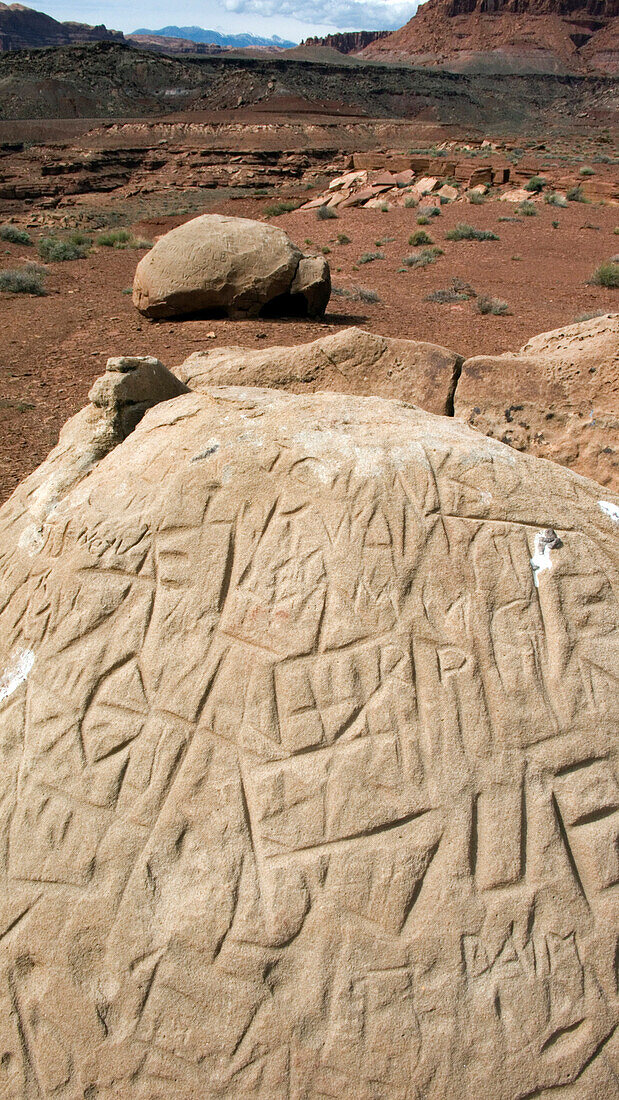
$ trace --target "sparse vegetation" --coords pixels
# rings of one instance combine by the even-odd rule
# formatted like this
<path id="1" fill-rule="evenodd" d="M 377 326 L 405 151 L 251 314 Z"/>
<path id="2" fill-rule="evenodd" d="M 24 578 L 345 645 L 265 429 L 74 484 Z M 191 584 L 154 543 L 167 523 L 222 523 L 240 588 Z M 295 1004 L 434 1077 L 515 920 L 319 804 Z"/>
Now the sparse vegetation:
<path id="1" fill-rule="evenodd" d="M 358 261 L 358 264 L 363 265 L 381 259 L 385 259 L 385 254 L 381 251 L 377 251 L 373 252 L 366 252 L 362 254 Z"/>
<path id="2" fill-rule="evenodd" d="M 543 190 L 546 184 L 545 178 L 536 174 L 530 178 L 524 186 L 524 189 L 530 192 L 539 193 Z"/>
<path id="3" fill-rule="evenodd" d="M 476 241 L 481 241 L 498 240 L 499 238 L 493 231 L 478 229 L 466 223 L 458 223 L 455 227 L 446 233 L 446 239 L 453 241 L 461 241 L 465 240 Z"/>
<path id="4" fill-rule="evenodd" d="M 300 204 L 298 201 L 290 200 L 281 200 L 264 208 L 264 215 L 268 218 L 277 217 L 289 212 L 296 210 Z"/>
<path id="5" fill-rule="evenodd" d="M 339 288 L 335 287 L 331 290 L 333 295 L 346 298 L 346 299 L 360 301 L 366 303 L 377 303 L 381 301 L 380 297 L 376 291 L 372 289 L 357 286 L 352 288 Z"/>
<path id="6" fill-rule="evenodd" d="M 481 205 L 485 203 L 485 197 L 479 192 L 470 192 L 467 197 L 470 204 L 475 205 Z"/>
<path id="7" fill-rule="evenodd" d="M 402 262 L 405 267 L 411 267 L 415 266 L 423 267 L 435 262 L 437 255 L 442 255 L 442 250 L 437 248 L 425 248 L 418 252 L 410 255 L 403 258 Z"/>
<path id="8" fill-rule="evenodd" d="M 610 289 L 619 289 L 619 260 L 613 257 L 611 260 L 603 262 L 596 268 L 590 280 L 591 284 L 604 287 Z"/>
<path id="9" fill-rule="evenodd" d="M 601 310 L 596 311 L 586 312 L 578 315 L 573 319 L 572 324 L 581 323 L 600 317 L 605 316 L 607 311 Z"/>
<path id="10" fill-rule="evenodd" d="M 424 245 L 431 245 L 434 243 L 432 239 L 426 231 L 422 229 L 418 229 L 409 237 L 408 242 L 409 246 L 416 247 Z"/>
<path id="11" fill-rule="evenodd" d="M 347 235 L 343 233 L 339 233 L 337 236 L 337 243 L 341 245 L 345 245 L 351 243 L 351 239 Z"/>
<path id="12" fill-rule="evenodd" d="M 93 239 L 80 232 L 76 231 L 65 238 L 59 238 L 54 236 L 42 237 L 38 243 L 38 254 L 46 262 L 62 262 L 83 259 L 87 256 Z"/>
<path id="13" fill-rule="evenodd" d="M 419 213 L 421 216 L 425 216 L 429 218 L 434 217 L 440 217 L 440 208 L 436 206 L 419 206 Z"/>
<path id="14" fill-rule="evenodd" d="M 478 312 L 483 315 L 488 315 L 490 314 L 499 316 L 507 314 L 509 310 L 508 304 L 504 301 L 500 299 L 486 296 L 478 296 L 475 306 Z"/>
<path id="15" fill-rule="evenodd" d="M 559 221 L 555 220 L 553 220 L 551 224 L 553 229 L 558 229 L 560 224 Z"/>
<path id="16" fill-rule="evenodd" d="M 0 291 L 15 294 L 28 294 L 38 296 L 44 296 L 46 292 L 44 286 L 45 269 L 35 263 L 29 263 L 17 268 L 0 271 Z"/>
<path id="17" fill-rule="evenodd" d="M 418 199 L 414 195 L 410 194 L 406 196 L 404 204 L 405 208 L 416 208 L 418 205 Z"/>
<path id="18" fill-rule="evenodd" d="M 117 229 L 113 230 L 109 230 L 99 235 L 96 240 L 97 246 L 113 248 L 118 250 L 133 249 L 149 249 L 153 247 L 153 242 L 140 238 L 135 238 L 127 229 Z"/>
<path id="19" fill-rule="evenodd" d="M 582 188 L 578 185 L 567 190 L 566 194 L 566 198 L 568 201 L 585 203 L 587 201 Z"/>
<path id="20" fill-rule="evenodd" d="M 420 226 L 430 225 L 430 220 L 426 215 L 422 215 L 417 218 L 417 224 Z"/>
<path id="21" fill-rule="evenodd" d="M 476 291 L 466 282 L 458 278 L 454 278 L 448 288 L 439 289 L 430 293 L 425 300 L 439 304 L 452 304 L 470 300 L 476 297 Z"/>
<path id="22" fill-rule="evenodd" d="M 538 212 L 535 204 L 526 200 L 519 204 L 519 205 L 516 209 L 518 216 L 525 217 L 537 216 Z"/>
<path id="23" fill-rule="evenodd" d="M 329 220 L 336 219 L 338 216 L 335 209 L 325 204 L 318 207 L 316 213 L 317 220 Z"/>
<path id="24" fill-rule="evenodd" d="M 564 196 L 554 192 L 546 192 L 544 196 L 544 202 L 550 205 L 561 207 L 567 207 L 567 200 Z"/>
<path id="25" fill-rule="evenodd" d="M 0 226 L 0 239 L 5 242 L 28 246 L 32 244 L 32 239 L 30 235 L 27 231 L 9 223 Z"/>
<path id="26" fill-rule="evenodd" d="M 594 169 L 589 166 L 584 166 L 580 168 L 579 173 L 581 177 L 590 177 L 595 175 Z"/>

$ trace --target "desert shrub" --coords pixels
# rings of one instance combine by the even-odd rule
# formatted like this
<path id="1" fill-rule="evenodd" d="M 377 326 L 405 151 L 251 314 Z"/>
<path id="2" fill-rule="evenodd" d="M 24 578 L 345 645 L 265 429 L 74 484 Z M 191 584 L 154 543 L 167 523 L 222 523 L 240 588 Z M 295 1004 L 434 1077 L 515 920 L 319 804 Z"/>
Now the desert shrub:
<path id="1" fill-rule="evenodd" d="M 149 249 L 153 247 L 153 242 L 140 238 L 135 238 L 127 229 L 116 229 L 107 231 L 99 235 L 96 241 L 97 245 L 112 248 L 119 250 L 132 249 Z"/>
<path id="2" fill-rule="evenodd" d="M 362 254 L 358 261 L 358 264 L 366 264 L 381 259 L 385 259 L 385 254 L 379 250 L 375 252 L 367 252 Z"/>
<path id="3" fill-rule="evenodd" d="M 440 217 L 440 211 L 439 207 L 433 206 L 419 206 L 419 212 L 420 216 L 425 216 L 429 218 L 434 217 Z"/>
<path id="4" fill-rule="evenodd" d="M 555 206 L 563 207 L 567 206 L 567 200 L 564 196 L 554 192 L 547 192 L 544 196 L 544 203 Z"/>
<path id="5" fill-rule="evenodd" d="M 428 225 L 430 224 L 430 220 L 427 216 L 423 215 L 422 215 L 417 218 L 417 224 L 420 226 Z"/>
<path id="6" fill-rule="evenodd" d="M 587 201 L 583 191 L 580 186 L 575 186 L 567 190 L 566 194 L 566 198 L 568 201 L 581 202 L 583 203 Z"/>
<path id="7" fill-rule="evenodd" d="M 551 224 L 553 229 L 558 229 L 560 224 L 559 221 L 555 220 L 553 220 Z"/>
<path id="8" fill-rule="evenodd" d="M 316 213 L 316 217 L 320 220 L 328 220 L 335 219 L 338 217 L 337 213 L 335 209 L 326 205 L 318 206 Z"/>
<path id="9" fill-rule="evenodd" d="M 39 238 L 38 247 L 39 256 L 46 262 L 60 262 L 76 260 L 85 258 L 88 253 L 91 241 L 82 234 L 74 234 L 64 240 L 52 236 Z"/>
<path id="10" fill-rule="evenodd" d="M 386 237 L 375 240 L 375 247 L 380 248 L 389 243 L 393 243 L 395 239 L 394 237 Z"/>
<path id="11" fill-rule="evenodd" d="M 619 260 L 614 258 L 608 261 L 603 262 L 596 268 L 590 280 L 591 284 L 613 289 L 619 289 Z"/>
<path id="12" fill-rule="evenodd" d="M 484 204 L 485 200 L 484 196 L 478 192 L 472 192 L 467 196 L 470 204 L 476 205 L 480 205 Z"/>
<path id="13" fill-rule="evenodd" d="M 607 311 L 601 310 L 596 311 L 586 312 L 576 316 L 571 323 L 573 324 L 585 322 L 596 318 L 601 317 L 606 315 Z"/>
<path id="14" fill-rule="evenodd" d="M 329 246 L 325 245 L 323 246 L 322 246 L 320 250 L 322 254 L 327 255 L 331 254 L 331 249 Z"/>
<path id="15" fill-rule="evenodd" d="M 402 263 L 407 267 L 419 266 L 424 267 L 435 262 L 437 254 L 436 250 L 431 248 L 423 248 L 420 252 L 412 254 L 403 258 Z M 439 248 L 438 254 L 442 254 Z"/>
<path id="16" fill-rule="evenodd" d="M 267 218 L 277 217 L 283 214 L 297 209 L 299 205 L 298 201 L 288 200 L 282 200 L 265 207 L 264 213 Z"/>
<path id="17" fill-rule="evenodd" d="M 519 204 L 519 205 L 516 209 L 517 214 L 522 217 L 526 217 L 537 216 L 538 212 L 534 203 L 526 200 Z"/>
<path id="18" fill-rule="evenodd" d="M 358 300 L 367 303 L 377 303 L 381 300 L 376 290 L 360 287 L 355 288 L 355 293 Z"/>
<path id="19" fill-rule="evenodd" d="M 38 265 L 29 263 L 17 268 L 0 271 L 0 291 L 18 294 L 27 294 L 42 296 L 46 293 L 43 283 L 45 270 Z"/>
<path id="20" fill-rule="evenodd" d="M 499 216 L 498 222 L 513 223 L 519 223 L 521 220 L 521 218 L 514 216 Z"/>
<path id="21" fill-rule="evenodd" d="M 337 236 L 337 243 L 341 245 L 350 244 L 350 239 L 347 235 L 343 233 L 339 233 Z"/>
<path id="22" fill-rule="evenodd" d="M 107 247 L 115 247 L 128 244 L 132 236 L 129 230 L 125 229 L 112 229 L 103 233 L 98 236 L 96 241 L 97 245 Z"/>
<path id="23" fill-rule="evenodd" d="M 546 180 L 542 176 L 535 175 L 530 178 L 524 186 L 524 189 L 530 192 L 538 193 L 541 192 L 546 184 Z"/>
<path id="24" fill-rule="evenodd" d="M 442 196 L 439 196 L 440 206 L 447 205 L 451 202 L 450 201 L 449 197 L 445 195 L 440 195 Z"/>
<path id="25" fill-rule="evenodd" d="M 346 299 L 360 301 L 367 303 L 377 303 L 381 300 L 377 292 L 373 289 L 356 286 L 350 289 L 334 287 L 332 290 L 333 295 L 346 298 Z"/>
<path id="26" fill-rule="evenodd" d="M 619 235 L 619 226 L 615 226 L 613 231 L 614 235 Z"/>
<path id="27" fill-rule="evenodd" d="M 406 196 L 404 204 L 405 208 L 416 208 L 418 205 L 418 200 L 413 194 Z"/>
<path id="28" fill-rule="evenodd" d="M 595 175 L 594 169 L 588 166 L 581 167 L 579 172 L 580 176 L 585 177 L 590 177 Z"/>
<path id="29" fill-rule="evenodd" d="M 9 223 L 0 226 L 0 239 L 6 242 L 22 245 L 32 245 L 32 240 L 30 235 L 27 231 Z"/>
<path id="30" fill-rule="evenodd" d="M 504 315 L 508 313 L 509 309 L 508 304 L 503 300 L 486 296 L 478 296 L 475 306 L 478 312 L 483 315 Z"/>
<path id="31" fill-rule="evenodd" d="M 446 239 L 454 241 L 468 240 L 475 241 L 479 241 L 498 240 L 499 238 L 493 231 L 478 229 L 465 223 L 458 223 L 455 227 L 446 233 Z"/>
<path id="32" fill-rule="evenodd" d="M 413 247 L 416 247 L 424 245 L 431 245 L 434 243 L 432 239 L 424 229 L 418 229 L 408 238 L 408 244 Z"/>
<path id="33" fill-rule="evenodd" d="M 472 286 L 459 278 L 454 278 L 448 288 L 439 289 L 432 292 L 424 300 L 440 304 L 450 304 L 470 300 L 476 297 L 476 293 Z"/>

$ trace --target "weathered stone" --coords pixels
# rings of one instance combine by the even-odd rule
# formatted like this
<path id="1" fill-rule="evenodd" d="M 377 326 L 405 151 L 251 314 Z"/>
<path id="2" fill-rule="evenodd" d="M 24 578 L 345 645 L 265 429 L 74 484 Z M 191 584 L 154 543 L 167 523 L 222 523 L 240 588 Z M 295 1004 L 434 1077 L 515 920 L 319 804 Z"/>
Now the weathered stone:
<path id="1" fill-rule="evenodd" d="M 453 421 L 380 399 L 215 388 L 158 405 L 48 514 L 36 546 L 21 541 L 31 522 L 20 490 L 0 512 L 0 830 L 0 977 L 3 1092 L 13 1100 L 46 1096 L 106 1100 L 446 1099 L 513 1100 L 527 1096 L 610 1097 L 615 1094 L 617 887 L 617 612 L 610 581 L 617 569 L 618 500 L 600 500 L 600 487 L 552 464 L 521 455 Z"/>
<path id="2" fill-rule="evenodd" d="M 478 356 L 465 361 L 455 396 L 455 413 L 477 429 L 521 450 L 559 462 L 606 485 L 619 489 L 619 466 L 617 448 L 619 425 L 619 313 L 598 317 L 533 337 L 519 352 L 495 356 Z"/>
<path id="3" fill-rule="evenodd" d="M 305 257 L 300 260 L 290 291 L 291 298 L 301 297 L 305 304 L 305 311 L 311 316 L 320 316 L 324 313 L 331 294 L 331 282 L 329 265 L 323 256 Z M 299 311 L 303 312 L 302 306 Z"/>
<path id="4" fill-rule="evenodd" d="M 192 389 L 202 390 L 217 385 L 237 385 L 281 388 L 298 393 L 316 392 L 325 389 L 353 394 L 398 398 L 418 405 L 431 412 L 447 414 L 453 411 L 453 396 L 463 359 L 457 352 L 430 343 L 383 337 L 357 328 L 351 328 L 306 344 L 289 347 L 276 346 L 252 350 L 241 347 L 222 347 L 192 354 L 175 372 Z"/>
<path id="5" fill-rule="evenodd" d="M 182 225 L 163 236 L 138 264 L 134 281 L 133 300 L 137 309 L 147 316 L 155 318 L 170 317 L 202 311 L 223 311 L 233 317 L 257 316 L 265 307 L 275 301 L 284 314 L 290 310 L 290 291 L 303 255 L 282 230 L 260 222 L 217 215 L 203 215 Z M 297 308 L 301 305 L 302 294 L 295 296 Z M 304 311 L 311 314 L 309 301 Z"/>

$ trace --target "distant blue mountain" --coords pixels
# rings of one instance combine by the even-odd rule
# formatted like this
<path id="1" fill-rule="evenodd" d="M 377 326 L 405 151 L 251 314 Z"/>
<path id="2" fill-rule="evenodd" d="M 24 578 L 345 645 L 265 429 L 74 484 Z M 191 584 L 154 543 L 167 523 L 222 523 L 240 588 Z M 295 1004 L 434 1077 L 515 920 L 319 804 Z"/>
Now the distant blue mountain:
<path id="1" fill-rule="evenodd" d="M 143 28 L 136 30 L 132 34 L 185 39 L 198 43 L 213 44 L 221 46 L 231 46 L 236 48 L 277 46 L 284 48 L 294 47 L 297 43 L 274 36 L 270 38 L 264 38 L 247 33 L 234 35 L 225 35 L 215 31 L 205 29 L 195 26 L 180 27 L 176 26 L 168 26 L 157 30 Z"/>

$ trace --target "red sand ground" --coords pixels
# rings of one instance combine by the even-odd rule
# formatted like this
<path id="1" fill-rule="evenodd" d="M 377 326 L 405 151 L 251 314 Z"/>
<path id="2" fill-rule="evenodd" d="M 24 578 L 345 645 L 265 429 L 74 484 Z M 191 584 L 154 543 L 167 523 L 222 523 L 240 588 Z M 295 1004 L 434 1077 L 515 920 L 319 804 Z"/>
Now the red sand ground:
<path id="1" fill-rule="evenodd" d="M 619 206 L 570 203 L 565 210 L 541 204 L 538 215 L 514 224 L 497 220 L 514 214 L 513 205 L 493 200 L 482 206 L 448 205 L 424 228 L 445 252 L 429 267 L 398 272 L 402 259 L 412 251 L 407 239 L 417 228 L 417 210 L 399 208 L 386 212 L 348 209 L 337 220 L 319 221 L 313 212 L 287 214 L 275 220 L 301 247 L 328 247 L 334 287 L 349 289 L 359 286 L 376 290 L 382 300 L 374 305 L 334 295 L 324 322 L 196 320 L 153 323 L 139 317 L 124 289 L 130 287 L 140 252 L 100 248 L 83 261 L 49 264 L 46 298 L 0 295 L 5 336 L 0 357 L 0 500 L 49 453 L 65 420 L 84 404 L 92 381 L 102 373 L 108 355 L 155 355 L 172 368 L 195 350 L 229 344 L 253 346 L 302 343 L 354 323 L 381 334 L 428 340 L 454 348 L 467 356 L 516 349 L 532 335 L 574 321 L 581 313 L 619 309 L 619 292 L 587 284 L 596 265 L 619 251 L 619 238 L 612 233 L 619 220 Z M 511 312 L 506 316 L 479 316 L 472 302 L 441 306 L 423 300 L 430 291 L 448 286 L 454 276 L 466 280 L 479 293 L 507 300 Z M 445 242 L 445 231 L 461 220 L 499 233 L 500 242 Z M 208 210 L 249 217 L 262 216 L 267 200 L 225 202 Z M 0 266 L 11 267 L 35 257 L 32 247 L 1 245 Z M 135 233 L 153 238 L 186 218 L 141 222 Z M 381 250 L 386 258 L 356 266 L 362 253 Z M 347 234 L 350 244 L 336 244 L 336 234 Z"/>

